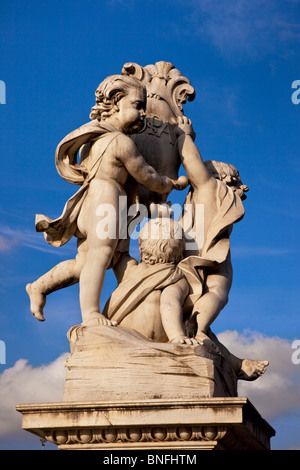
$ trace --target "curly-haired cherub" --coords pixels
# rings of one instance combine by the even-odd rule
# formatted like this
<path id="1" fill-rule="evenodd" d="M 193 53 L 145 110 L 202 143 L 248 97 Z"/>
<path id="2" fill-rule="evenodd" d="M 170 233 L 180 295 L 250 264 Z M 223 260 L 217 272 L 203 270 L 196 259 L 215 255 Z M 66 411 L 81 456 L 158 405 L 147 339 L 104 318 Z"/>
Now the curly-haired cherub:
<path id="1" fill-rule="evenodd" d="M 228 302 L 228 296 L 232 282 L 232 268 L 230 250 L 230 235 L 234 224 L 242 219 L 245 213 L 242 200 L 246 199 L 247 186 L 242 183 L 238 170 L 231 164 L 211 160 L 204 162 L 194 142 L 194 132 L 190 120 L 185 117 L 178 119 L 178 145 L 183 165 L 186 171 L 191 187 L 184 204 L 192 207 L 192 219 L 191 223 L 193 236 L 192 250 L 189 250 L 189 243 L 187 243 L 187 254 L 199 256 L 198 273 L 202 281 L 195 285 L 190 300 L 190 306 L 194 317 L 197 321 L 198 335 L 207 332 L 211 324 Z M 201 238 L 197 232 L 197 205 L 203 208 L 201 224 Z M 183 224 L 187 213 L 183 213 Z"/>
<path id="2" fill-rule="evenodd" d="M 120 196 L 127 197 L 126 184 L 131 179 L 147 188 L 160 194 L 163 201 L 173 188 L 184 189 L 187 184 L 186 179 L 180 178 L 176 181 L 158 174 L 145 160 L 128 134 L 136 132 L 142 128 L 146 104 L 146 89 L 137 79 L 122 75 L 115 75 L 107 78 L 100 84 L 96 92 L 96 104 L 92 109 L 91 118 L 92 122 L 68 135 L 61 143 L 56 153 L 56 162 L 59 173 L 69 181 L 75 184 L 82 184 L 81 188 L 67 203 L 61 218 L 53 221 L 48 217 L 38 215 L 36 221 L 37 231 L 44 231 L 47 242 L 58 247 L 75 235 L 78 239 L 78 253 L 75 259 L 62 262 L 34 282 L 25 286 L 31 300 L 31 311 L 39 321 L 44 321 L 43 310 L 47 294 L 80 281 L 80 304 L 83 324 L 98 324 L 113 325 L 100 312 L 100 297 L 107 269 L 111 265 L 119 243 L 119 226 Z M 111 209 L 107 223 L 114 227 L 113 233 L 106 236 L 99 236 L 99 224 L 103 215 L 102 207 Z M 79 148 L 85 144 L 80 164 L 70 164 L 75 149 Z"/>

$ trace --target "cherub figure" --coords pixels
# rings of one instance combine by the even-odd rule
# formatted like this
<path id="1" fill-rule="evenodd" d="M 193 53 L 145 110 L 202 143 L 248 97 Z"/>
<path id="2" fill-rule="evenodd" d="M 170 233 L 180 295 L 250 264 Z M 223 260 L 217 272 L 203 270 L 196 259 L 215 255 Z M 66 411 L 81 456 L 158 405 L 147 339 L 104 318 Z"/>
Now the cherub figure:
<path id="1" fill-rule="evenodd" d="M 62 262 L 34 282 L 25 286 L 31 301 L 31 311 L 38 320 L 44 321 L 43 310 L 47 294 L 61 288 L 79 281 L 80 285 L 80 304 L 83 324 L 92 324 L 96 323 L 114 325 L 100 313 L 100 297 L 107 269 L 115 264 L 120 250 L 118 234 L 120 221 L 118 218 L 120 198 L 134 191 L 135 184 L 139 183 L 145 187 L 160 194 L 163 201 L 173 188 L 182 189 L 187 186 L 187 181 L 181 178 L 175 181 L 165 176 L 161 176 L 146 162 L 129 135 L 142 129 L 146 103 L 146 89 L 137 79 L 119 74 L 107 78 L 99 86 L 96 92 L 96 103 L 90 116 L 94 120 L 68 135 L 59 145 L 56 152 L 56 163 L 58 171 L 63 178 L 70 182 L 81 185 L 80 189 L 67 203 L 61 217 L 53 221 L 49 217 L 38 215 L 36 219 L 36 231 L 44 231 L 47 242 L 54 246 L 61 246 L 74 235 L 78 238 L 78 253 L 75 259 Z M 103 205 L 111 207 L 114 219 L 110 222 L 116 226 L 113 236 L 99 237 L 98 227 L 101 217 L 99 211 Z M 82 147 L 80 165 L 76 161 L 76 153 Z"/>
<path id="2" fill-rule="evenodd" d="M 179 130 L 178 145 L 184 167 L 191 185 L 185 204 L 191 204 L 193 214 L 197 214 L 196 205 L 204 205 L 204 214 L 202 227 L 203 231 L 203 244 L 193 251 L 186 254 L 199 256 L 198 272 L 203 282 L 193 287 L 192 300 L 193 315 L 197 321 L 198 334 L 206 332 L 219 313 L 226 305 L 232 282 L 232 267 L 230 255 L 230 235 L 234 224 L 244 217 L 244 208 L 242 202 L 246 197 L 245 193 L 249 189 L 242 182 L 238 172 L 234 166 L 226 163 L 211 161 L 203 162 L 199 151 L 194 142 L 194 132 L 190 121 L 185 117 L 179 120 Z M 196 226 L 196 220 L 192 221 L 195 239 L 197 239 Z"/>
<path id="3" fill-rule="evenodd" d="M 183 305 L 189 291 L 189 285 L 180 267 L 180 263 L 184 256 L 185 244 L 184 232 L 180 224 L 169 217 L 157 217 L 148 221 L 141 230 L 139 235 L 140 255 L 140 264 L 133 258 L 126 260 L 126 268 L 122 276 L 122 280 L 107 302 L 103 312 L 109 319 L 117 322 L 118 326 L 133 328 L 149 338 L 159 342 L 168 341 L 172 343 L 187 344 L 198 344 L 198 341 L 185 335 L 183 321 Z"/>
<path id="4" fill-rule="evenodd" d="M 231 354 L 218 340 L 211 330 L 210 326 L 227 303 L 232 281 L 232 268 L 230 252 L 230 235 L 234 224 L 242 219 L 244 215 L 244 208 L 242 202 L 246 197 L 245 193 L 250 189 L 242 183 L 238 170 L 232 165 L 223 162 L 209 161 L 203 162 L 200 152 L 194 143 L 195 135 L 190 120 L 185 117 L 178 118 L 178 146 L 183 165 L 186 171 L 191 187 L 185 202 L 192 206 L 192 214 L 197 214 L 196 205 L 204 205 L 203 232 L 203 243 L 196 250 L 186 252 L 186 256 L 191 255 L 198 259 L 194 263 L 199 276 L 199 283 L 194 282 L 184 307 L 184 310 L 188 312 L 188 319 L 186 325 L 186 333 L 192 335 L 196 334 L 196 338 L 202 339 L 206 336 L 229 358 L 240 378 L 246 380 L 253 380 L 265 372 L 268 361 L 260 360 L 240 359 Z M 197 245 L 196 220 L 192 220 L 192 229 Z M 184 214 L 182 222 L 184 225 Z"/>

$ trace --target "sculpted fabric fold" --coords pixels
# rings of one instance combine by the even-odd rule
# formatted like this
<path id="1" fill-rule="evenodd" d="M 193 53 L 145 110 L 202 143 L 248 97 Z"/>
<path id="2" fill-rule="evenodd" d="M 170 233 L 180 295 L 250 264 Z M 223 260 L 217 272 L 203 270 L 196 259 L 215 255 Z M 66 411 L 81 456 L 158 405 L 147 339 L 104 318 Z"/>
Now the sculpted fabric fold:
<path id="1" fill-rule="evenodd" d="M 57 169 L 60 175 L 64 179 L 72 184 L 81 185 L 81 187 L 66 203 L 63 211 L 60 217 L 54 220 L 47 216 L 41 214 L 37 214 L 35 224 L 37 232 L 43 232 L 47 243 L 53 246 L 58 247 L 63 245 L 69 241 L 75 233 L 77 228 L 76 222 L 90 183 L 95 176 L 100 166 L 102 157 L 107 147 L 119 133 L 115 128 L 107 124 L 101 124 L 97 121 L 92 121 L 75 130 L 69 134 L 61 141 L 56 150 L 55 160 Z M 94 140 L 100 138 L 107 138 L 107 143 L 101 155 L 87 168 L 87 163 L 84 159 L 79 165 L 77 162 L 77 155 L 80 148 L 85 144 L 90 143 Z"/>

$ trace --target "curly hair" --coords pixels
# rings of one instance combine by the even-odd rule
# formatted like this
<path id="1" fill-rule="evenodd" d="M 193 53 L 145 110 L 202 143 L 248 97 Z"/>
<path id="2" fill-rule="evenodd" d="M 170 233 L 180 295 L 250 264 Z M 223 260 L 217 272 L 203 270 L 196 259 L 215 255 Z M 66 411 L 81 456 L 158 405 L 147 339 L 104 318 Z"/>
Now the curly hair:
<path id="1" fill-rule="evenodd" d="M 176 222 L 172 219 L 164 218 L 158 218 L 156 219 L 152 219 L 141 229 L 139 238 L 140 250 L 140 260 L 146 264 L 169 263 L 178 264 L 183 257 L 185 246 L 185 242 L 184 233 L 181 225 Z"/>
<path id="2" fill-rule="evenodd" d="M 208 160 L 204 162 L 204 163 L 209 173 L 217 179 L 223 181 L 226 185 L 231 187 L 233 191 L 235 191 L 242 199 L 246 199 L 246 195 L 244 193 L 249 190 L 248 186 L 243 184 L 240 176 L 239 172 L 234 165 L 222 162 L 212 160 Z"/>
<path id="3" fill-rule="evenodd" d="M 135 78 L 124 75 L 113 75 L 106 78 L 98 87 L 95 93 L 96 99 L 96 104 L 91 109 L 90 117 L 92 120 L 96 119 L 100 121 L 112 115 L 118 108 L 117 104 L 120 99 L 127 95 L 130 88 L 137 88 L 143 91 L 145 97 L 146 99 L 146 90 L 143 84 Z"/>

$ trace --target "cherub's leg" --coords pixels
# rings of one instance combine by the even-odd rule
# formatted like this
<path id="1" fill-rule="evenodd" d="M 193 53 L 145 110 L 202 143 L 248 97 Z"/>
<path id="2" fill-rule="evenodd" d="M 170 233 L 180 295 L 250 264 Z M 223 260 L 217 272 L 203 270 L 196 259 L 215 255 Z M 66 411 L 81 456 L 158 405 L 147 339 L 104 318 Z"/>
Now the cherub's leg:
<path id="1" fill-rule="evenodd" d="M 93 243 L 88 250 L 86 261 L 81 272 L 80 279 L 80 302 L 83 324 L 91 324 L 96 323 L 106 325 L 113 325 L 116 323 L 110 321 L 100 313 L 100 298 L 105 278 L 106 271 L 111 261 L 116 244 L 115 242 L 108 244 L 98 240 L 97 246 Z"/>
<path id="2" fill-rule="evenodd" d="M 27 284 L 26 290 L 30 298 L 30 309 L 34 316 L 40 321 L 44 321 L 43 311 L 46 301 L 46 296 L 55 291 L 67 287 L 76 283 L 79 281 L 80 272 L 84 261 L 84 252 L 79 252 L 75 259 L 67 260 L 62 262 L 55 266 L 49 271 L 32 283 Z"/>
<path id="3" fill-rule="evenodd" d="M 81 233 L 86 234 L 87 250 L 86 259 L 80 275 L 80 303 L 83 325 L 92 324 L 115 325 L 115 323 L 107 319 L 104 315 L 100 314 L 100 298 L 103 287 L 106 272 L 111 262 L 113 255 L 118 243 L 118 212 L 120 191 L 116 185 L 104 180 L 93 180 L 90 185 L 88 195 L 85 201 L 78 219 L 78 227 Z"/>
<path id="4" fill-rule="evenodd" d="M 197 336 L 200 336 L 201 333 L 206 333 L 208 328 L 217 317 L 222 309 L 224 308 L 228 301 L 228 296 L 232 282 L 232 269 L 230 260 L 224 262 L 216 273 L 208 273 L 206 280 L 205 292 L 199 300 L 195 304 L 193 308 L 193 315 L 197 315 L 197 325 L 198 329 Z"/>
<path id="5" fill-rule="evenodd" d="M 192 338 L 188 338 L 185 334 L 182 319 L 182 307 L 185 298 L 188 292 L 188 286 L 185 280 L 181 280 L 174 284 L 165 288 L 162 292 L 160 300 L 160 313 L 163 327 L 168 338 L 171 343 L 186 344 L 196 344 L 199 342 Z"/>
<path id="6" fill-rule="evenodd" d="M 209 337 L 217 346 L 222 355 L 228 360 L 235 371 L 239 380 L 251 381 L 255 380 L 265 372 L 269 363 L 267 360 L 247 359 L 241 359 L 234 355 L 223 345 L 209 328 L 207 333 Z"/>

